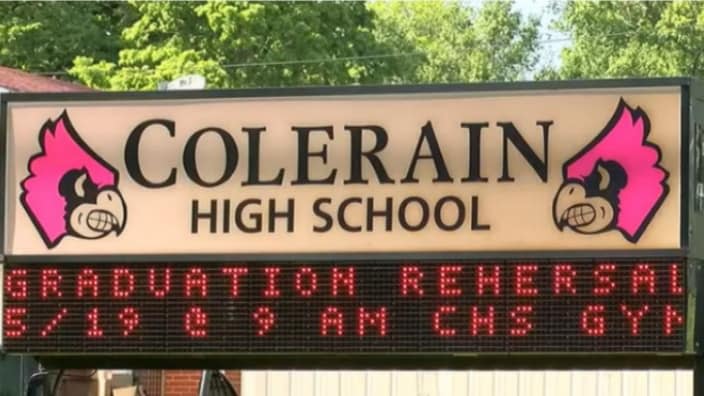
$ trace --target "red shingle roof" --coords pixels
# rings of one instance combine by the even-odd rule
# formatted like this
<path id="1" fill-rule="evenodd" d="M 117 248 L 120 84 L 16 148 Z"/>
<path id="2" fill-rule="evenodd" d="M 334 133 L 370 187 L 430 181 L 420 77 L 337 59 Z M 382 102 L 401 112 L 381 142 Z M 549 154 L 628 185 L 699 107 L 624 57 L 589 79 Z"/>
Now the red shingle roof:
<path id="1" fill-rule="evenodd" d="M 0 66 L 0 86 L 14 92 L 78 92 L 93 91 L 89 88 L 75 83 L 54 79 L 32 74 L 19 70 Z"/>

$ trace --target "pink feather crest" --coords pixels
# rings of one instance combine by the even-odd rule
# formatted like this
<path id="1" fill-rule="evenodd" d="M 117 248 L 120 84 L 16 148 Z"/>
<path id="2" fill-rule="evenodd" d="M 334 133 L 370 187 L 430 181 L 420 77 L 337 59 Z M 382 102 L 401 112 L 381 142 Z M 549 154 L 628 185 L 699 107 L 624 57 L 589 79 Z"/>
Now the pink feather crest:
<path id="1" fill-rule="evenodd" d="M 592 172 L 599 161 L 614 161 L 622 167 L 626 174 L 626 184 L 619 194 L 619 210 L 616 226 L 630 242 L 634 242 L 638 240 L 669 191 L 666 181 L 669 175 L 667 171 L 659 165 L 661 154 L 658 146 L 646 141 L 650 126 L 649 118 L 641 108 L 632 109 L 622 98 L 612 118 L 604 129 L 592 142 L 565 164 L 563 169 L 565 180 L 570 179 L 582 181 Z"/>
<path id="2" fill-rule="evenodd" d="M 100 188 L 107 186 L 116 186 L 118 181 L 118 172 L 108 164 L 90 149 L 73 128 L 65 110 L 55 121 L 48 120 L 43 126 L 39 134 L 39 141 L 41 148 L 41 152 L 31 157 L 28 164 L 29 176 L 21 182 L 21 186 L 23 191 L 20 198 L 21 202 L 35 224 L 47 246 L 52 247 L 56 245 L 67 232 L 66 225 L 66 199 L 60 195 L 59 188 L 62 177 L 72 170 L 82 170 L 86 172 L 90 180 Z"/>

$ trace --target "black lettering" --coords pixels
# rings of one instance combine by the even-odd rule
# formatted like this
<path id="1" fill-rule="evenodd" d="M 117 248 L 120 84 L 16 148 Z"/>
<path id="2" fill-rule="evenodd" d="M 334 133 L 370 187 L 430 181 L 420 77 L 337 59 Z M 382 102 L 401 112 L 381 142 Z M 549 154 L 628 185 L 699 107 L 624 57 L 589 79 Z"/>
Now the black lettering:
<path id="1" fill-rule="evenodd" d="M 468 177 L 461 179 L 462 182 L 488 182 L 487 178 L 481 176 L 481 165 L 480 156 L 481 152 L 480 145 L 480 138 L 482 129 L 490 125 L 486 122 L 482 123 L 462 123 L 461 126 L 467 128 L 469 133 L 469 170 Z"/>
<path id="2" fill-rule="evenodd" d="M 238 161 L 238 152 L 237 147 L 231 135 L 222 129 L 213 127 L 208 127 L 195 132 L 188 140 L 185 147 L 183 155 L 184 170 L 190 179 L 197 184 L 204 187 L 212 187 L 217 186 L 228 180 L 234 172 Z M 223 143 L 225 151 L 225 166 L 222 177 L 213 182 L 208 182 L 202 179 L 197 169 L 196 158 L 196 153 L 197 145 L 201 137 L 208 132 L 215 132 L 221 139 Z"/>
<path id="3" fill-rule="evenodd" d="M 153 125 L 160 125 L 164 127 L 170 137 L 175 137 L 175 124 L 173 120 L 159 119 L 151 119 L 138 124 L 130 134 L 125 145 L 124 158 L 127 171 L 131 178 L 140 185 L 147 188 L 160 188 L 173 185 L 176 181 L 176 168 L 171 168 L 168 176 L 163 181 L 151 181 L 146 178 L 140 166 L 139 157 L 139 147 L 142 136 L 147 128 Z"/>
<path id="4" fill-rule="evenodd" d="M 314 225 L 313 231 L 319 233 L 328 231 L 332 228 L 333 220 L 331 215 L 322 210 L 322 205 L 331 203 L 331 198 L 319 198 L 314 201 L 313 208 L 314 214 L 319 217 L 324 221 L 324 224 L 321 226 Z"/>
<path id="5" fill-rule="evenodd" d="M 385 199 L 385 205 L 384 209 L 378 211 L 373 207 L 374 202 L 374 198 L 367 198 L 367 217 L 366 221 L 367 231 L 373 231 L 374 227 L 374 217 L 381 217 L 385 219 L 385 231 L 392 231 L 392 218 L 393 200 L 390 196 Z"/>
<path id="6" fill-rule="evenodd" d="M 429 217 L 429 206 L 425 200 L 420 197 L 414 196 L 406 198 L 402 201 L 399 207 L 399 221 L 403 228 L 409 231 L 418 231 L 424 228 L 427 224 Z M 421 213 L 421 218 L 417 225 L 413 225 L 410 224 L 407 219 L 406 210 L 409 205 L 414 202 L 420 205 Z"/>
<path id="7" fill-rule="evenodd" d="M 471 226 L 471 230 L 490 230 L 490 225 L 486 224 L 479 224 L 479 220 L 478 197 L 476 196 L 472 196 L 472 203 Z"/>
<path id="8" fill-rule="evenodd" d="M 230 208 L 231 204 L 229 199 L 225 199 L 224 201 L 223 199 L 223 233 L 229 233 L 230 231 Z"/>
<path id="9" fill-rule="evenodd" d="M 282 218 L 286 219 L 287 223 L 287 232 L 293 232 L 294 226 L 294 200 L 289 198 L 287 201 L 287 208 L 285 211 L 277 212 L 275 207 L 276 199 L 269 199 L 268 227 L 268 232 L 272 233 L 275 232 L 275 222 L 277 218 Z"/>
<path id="10" fill-rule="evenodd" d="M 445 231 L 453 231 L 459 229 L 462 225 L 466 216 L 466 211 L 464 203 L 458 197 L 452 196 L 447 196 L 438 200 L 435 207 L 434 214 L 435 222 L 439 228 Z M 457 209 L 457 219 L 452 223 L 446 224 L 443 219 L 442 214 L 444 206 L 449 202 L 454 203 Z"/>
<path id="11" fill-rule="evenodd" d="M 342 201 L 338 209 L 338 221 L 342 229 L 349 232 L 361 232 L 362 228 L 361 226 L 350 226 L 347 222 L 344 215 L 346 209 L 350 204 L 355 203 L 362 203 L 362 199 L 357 197 L 352 197 L 354 198 L 349 198 Z"/>
<path id="12" fill-rule="evenodd" d="M 432 182 L 452 182 L 453 180 L 450 176 L 441 151 L 431 123 L 429 120 L 422 128 L 421 134 L 413 157 L 405 178 L 400 183 L 418 183 L 418 179 L 414 178 L 414 175 L 417 162 L 420 159 L 432 159 L 436 170 L 437 177 Z M 424 142 L 426 140 L 431 154 L 423 155 L 420 154 Z"/>
<path id="13" fill-rule="evenodd" d="M 282 185 L 284 169 L 280 168 L 277 174 L 273 179 L 267 180 L 260 180 L 260 134 L 266 130 L 265 126 L 258 128 L 243 128 L 242 131 L 248 134 L 248 138 L 249 142 L 248 147 L 248 179 L 242 183 L 243 186 L 254 185 Z"/>
<path id="14" fill-rule="evenodd" d="M 553 121 L 539 121 L 535 124 L 542 126 L 543 138 L 543 146 L 544 160 L 541 160 L 528 144 L 516 128 L 512 122 L 499 122 L 496 124 L 503 129 L 503 169 L 502 176 L 497 180 L 500 182 L 513 182 L 515 179 L 509 175 L 508 152 L 508 142 L 510 141 L 519 152 L 527 161 L 543 182 L 547 182 L 548 174 L 548 144 L 549 128 Z"/>
<path id="15" fill-rule="evenodd" d="M 312 157 L 321 157 L 323 164 L 327 164 L 327 145 L 323 144 L 321 151 L 311 153 L 309 145 L 311 132 L 324 132 L 331 140 L 333 137 L 333 126 L 307 127 L 294 127 L 291 129 L 298 134 L 298 146 L 297 179 L 292 181 L 292 185 L 311 184 L 334 184 L 334 180 L 336 175 L 337 170 L 333 169 L 329 175 L 323 179 L 311 180 L 309 173 L 309 159 Z"/>
<path id="16" fill-rule="evenodd" d="M 242 201 L 237 205 L 235 213 L 235 222 L 238 228 L 242 231 L 246 233 L 254 233 L 261 232 L 262 228 L 262 216 L 261 212 L 253 213 L 249 213 L 249 218 L 254 221 L 254 226 L 249 226 L 243 222 L 243 213 L 247 206 L 254 205 L 261 206 L 261 199 L 247 199 Z"/>
<path id="17" fill-rule="evenodd" d="M 388 142 L 388 137 L 387 133 L 382 127 L 374 125 L 366 126 L 347 126 L 344 128 L 350 132 L 351 143 L 350 148 L 350 175 L 349 179 L 344 181 L 344 184 L 368 184 L 368 180 L 362 177 L 362 157 L 366 157 L 373 169 L 380 183 L 385 184 L 394 183 L 394 180 L 389 177 L 378 155 L 386 146 Z M 362 146 L 362 134 L 364 130 L 371 131 L 375 136 L 375 143 L 373 148 L 367 151 L 363 151 Z"/>
<path id="18" fill-rule="evenodd" d="M 197 234 L 199 231 L 198 227 L 198 223 L 200 219 L 205 219 L 209 220 L 210 224 L 209 228 L 211 233 L 215 233 L 217 224 L 217 201 L 214 199 L 210 201 L 210 212 L 199 212 L 199 200 L 192 200 L 192 209 L 191 232 L 193 234 Z"/>

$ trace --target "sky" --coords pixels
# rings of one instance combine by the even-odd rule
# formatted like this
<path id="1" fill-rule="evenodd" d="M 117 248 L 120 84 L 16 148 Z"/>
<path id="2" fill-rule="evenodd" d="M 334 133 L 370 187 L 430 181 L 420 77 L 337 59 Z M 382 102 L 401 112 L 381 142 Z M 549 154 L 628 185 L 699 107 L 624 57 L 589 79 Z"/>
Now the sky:
<path id="1" fill-rule="evenodd" d="M 515 8 L 524 15 L 538 17 L 541 22 L 540 31 L 539 31 L 541 46 L 540 52 L 541 56 L 534 70 L 539 70 L 546 66 L 551 66 L 555 67 L 559 66 L 560 60 L 560 53 L 563 48 L 570 45 L 570 41 L 564 33 L 556 31 L 549 26 L 556 17 L 555 13 L 551 10 L 550 5 L 553 0 L 514 0 Z M 464 0 L 470 5 L 474 7 L 481 5 L 486 0 Z M 532 77 L 532 73 L 529 73 L 528 79 Z"/>
<path id="2" fill-rule="evenodd" d="M 570 44 L 570 40 L 566 38 L 565 34 L 554 30 L 550 26 L 556 16 L 549 6 L 551 1 L 545 0 L 515 0 L 515 8 L 525 15 L 536 16 L 541 19 L 540 38 L 542 47 L 541 51 L 544 55 L 539 62 L 537 69 L 541 66 L 545 66 L 550 65 L 555 66 L 559 66 L 559 55 L 562 49 Z M 481 4 L 481 1 L 476 2 Z"/>

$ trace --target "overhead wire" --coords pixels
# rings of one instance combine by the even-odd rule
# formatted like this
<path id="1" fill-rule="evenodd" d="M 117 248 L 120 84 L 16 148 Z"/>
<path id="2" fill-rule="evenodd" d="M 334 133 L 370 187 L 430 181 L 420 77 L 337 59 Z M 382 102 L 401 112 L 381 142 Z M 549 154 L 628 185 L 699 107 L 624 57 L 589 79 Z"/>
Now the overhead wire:
<path id="1" fill-rule="evenodd" d="M 219 64 L 220 67 L 226 69 L 251 67 L 274 66 L 306 64 L 310 64 L 331 63 L 335 62 L 359 60 L 377 59 L 403 57 L 418 56 L 426 55 L 424 52 L 416 51 L 415 52 L 380 54 L 351 56 L 328 58 L 315 58 L 295 60 L 268 61 L 260 62 L 233 63 L 225 64 Z M 39 75 L 65 75 L 69 73 L 65 71 L 43 72 L 28 72 Z M 146 70 L 151 71 L 156 69 L 143 67 L 139 70 Z"/>
<path id="2" fill-rule="evenodd" d="M 419 51 L 382 54 L 358 55 L 341 57 L 317 58 L 271 61 L 233 63 L 219 64 L 220 68 L 227 69 L 280 66 L 310 64 L 316 64 L 363 60 L 394 58 L 404 57 L 423 56 L 427 55 L 425 52 Z M 540 45 L 571 41 L 573 38 L 569 36 L 564 37 L 550 38 L 537 41 L 536 44 Z M 60 71 L 48 71 L 28 72 L 37 75 L 52 76 L 69 75 L 68 71 L 62 70 Z M 638 33 L 638 29 L 628 31 L 611 33 L 599 36 L 603 38 L 619 36 L 629 36 Z M 151 67 L 141 67 L 137 70 L 146 71 L 153 71 L 157 69 Z"/>

